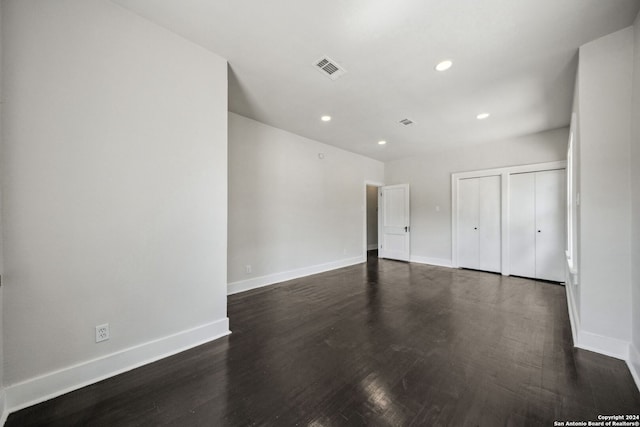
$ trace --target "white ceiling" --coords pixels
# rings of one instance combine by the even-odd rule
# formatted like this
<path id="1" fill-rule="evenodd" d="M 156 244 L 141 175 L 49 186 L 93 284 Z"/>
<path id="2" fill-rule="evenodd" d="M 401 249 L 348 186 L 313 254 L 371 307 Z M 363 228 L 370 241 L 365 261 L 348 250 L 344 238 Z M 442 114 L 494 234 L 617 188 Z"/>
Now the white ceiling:
<path id="1" fill-rule="evenodd" d="M 119 4 L 225 57 L 229 63 L 229 110 L 290 132 L 384 161 L 422 154 L 426 152 L 528 134 L 561 127 L 569 124 L 578 46 L 632 24 L 640 7 L 639 0 L 268 0 L 113 0 Z M 314 69 L 314 61 L 326 54 L 346 69 L 347 73 L 334 82 Z M 433 67 L 444 58 L 455 62 L 450 71 L 436 72 Z M 475 117 L 480 112 L 491 112 L 490 118 L 479 122 Z M 416 122 L 408 127 L 397 123 L 407 117 Z M 334 118 L 326 124 L 319 119 L 326 113 Z M 381 138 L 389 142 L 384 147 L 376 144 Z"/>

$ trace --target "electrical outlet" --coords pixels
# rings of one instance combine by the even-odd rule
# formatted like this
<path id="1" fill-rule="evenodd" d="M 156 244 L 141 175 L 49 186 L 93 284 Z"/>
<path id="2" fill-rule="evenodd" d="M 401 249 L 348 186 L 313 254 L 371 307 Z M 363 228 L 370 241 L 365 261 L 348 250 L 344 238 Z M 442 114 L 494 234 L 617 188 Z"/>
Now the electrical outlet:
<path id="1" fill-rule="evenodd" d="M 109 324 L 103 324 L 95 327 L 95 335 L 96 343 L 110 339 Z"/>
<path id="2" fill-rule="evenodd" d="M 245 268 L 245 273 L 247 274 L 251 274 L 252 272 L 252 266 L 250 265 L 246 265 Z"/>

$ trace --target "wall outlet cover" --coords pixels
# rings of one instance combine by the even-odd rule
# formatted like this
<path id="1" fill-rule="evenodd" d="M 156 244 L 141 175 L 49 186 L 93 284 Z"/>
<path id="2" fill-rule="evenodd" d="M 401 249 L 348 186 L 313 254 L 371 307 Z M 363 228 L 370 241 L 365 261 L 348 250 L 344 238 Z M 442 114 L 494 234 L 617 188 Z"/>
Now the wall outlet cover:
<path id="1" fill-rule="evenodd" d="M 110 338 L 109 325 L 110 324 L 103 324 L 95 327 L 95 337 L 96 343 L 108 340 Z"/>

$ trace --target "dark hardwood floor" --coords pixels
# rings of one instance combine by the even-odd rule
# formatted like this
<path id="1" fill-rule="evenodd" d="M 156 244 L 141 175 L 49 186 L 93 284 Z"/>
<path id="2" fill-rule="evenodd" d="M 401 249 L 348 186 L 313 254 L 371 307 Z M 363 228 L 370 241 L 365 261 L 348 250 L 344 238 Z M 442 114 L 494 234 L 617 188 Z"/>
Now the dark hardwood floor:
<path id="1" fill-rule="evenodd" d="M 454 426 L 553 425 L 553 421 L 596 420 L 598 415 L 640 414 L 640 395 L 624 362 L 573 347 L 563 286 L 487 273 L 371 259 L 366 263 L 228 297 L 232 335 L 10 415 L 6 426 L 224 426 L 268 425 L 279 426 L 342 426 L 346 425 L 413 426 L 449 425 Z"/>

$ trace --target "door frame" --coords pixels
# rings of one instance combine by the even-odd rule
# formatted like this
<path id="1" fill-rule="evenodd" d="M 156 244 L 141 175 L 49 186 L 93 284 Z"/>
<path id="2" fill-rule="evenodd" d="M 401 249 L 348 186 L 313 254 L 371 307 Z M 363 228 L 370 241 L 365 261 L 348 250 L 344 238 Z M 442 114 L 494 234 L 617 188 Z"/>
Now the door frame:
<path id="1" fill-rule="evenodd" d="M 472 171 L 452 173 L 451 178 L 452 202 L 451 218 L 452 244 L 452 268 L 459 268 L 457 252 L 458 252 L 458 222 L 457 218 L 458 200 L 458 186 L 461 179 L 475 178 L 500 175 L 501 177 L 501 274 L 507 276 L 510 274 L 509 269 L 509 246 L 510 248 L 509 235 L 510 175 L 513 174 L 551 170 L 562 169 L 566 169 L 567 165 L 566 160 L 515 166 Z"/>
<path id="2" fill-rule="evenodd" d="M 376 181 L 366 180 L 365 179 L 363 189 L 363 209 L 362 207 L 363 215 L 363 244 L 362 261 L 365 262 L 367 261 L 368 244 L 367 243 L 367 186 L 373 186 L 379 188 L 386 185 L 384 183 Z M 377 198 L 378 208 L 378 250 L 380 243 L 380 219 L 379 198 Z"/>

